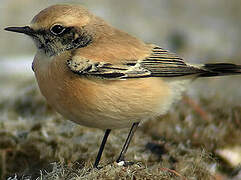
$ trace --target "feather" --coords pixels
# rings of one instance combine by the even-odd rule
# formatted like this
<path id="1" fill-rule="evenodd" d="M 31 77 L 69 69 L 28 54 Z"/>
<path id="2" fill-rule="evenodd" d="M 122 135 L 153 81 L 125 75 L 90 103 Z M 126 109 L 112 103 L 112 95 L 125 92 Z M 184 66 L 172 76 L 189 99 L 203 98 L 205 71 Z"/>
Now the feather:
<path id="1" fill-rule="evenodd" d="M 151 55 L 142 60 L 133 60 L 127 61 L 121 64 L 114 64 L 102 62 L 95 63 L 90 60 L 82 59 L 81 58 L 77 59 L 68 60 L 68 65 L 71 70 L 76 73 L 82 75 L 90 76 L 94 76 L 99 78 L 110 79 L 123 79 L 134 78 L 157 77 L 174 77 L 191 75 L 196 74 L 196 77 L 204 77 L 211 76 L 224 75 L 235 74 L 240 73 L 240 66 L 232 64 L 224 63 L 215 64 L 197 65 L 193 65 L 186 63 L 183 59 L 172 53 L 157 46 L 152 49 Z"/>

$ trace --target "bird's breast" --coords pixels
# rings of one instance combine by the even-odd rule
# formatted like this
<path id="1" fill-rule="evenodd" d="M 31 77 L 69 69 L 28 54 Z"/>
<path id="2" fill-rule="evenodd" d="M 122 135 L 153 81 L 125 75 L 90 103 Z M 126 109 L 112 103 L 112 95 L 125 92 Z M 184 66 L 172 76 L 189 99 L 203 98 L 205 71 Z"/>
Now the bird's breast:
<path id="1" fill-rule="evenodd" d="M 41 56 L 36 56 L 34 62 L 35 75 L 41 92 L 45 97 L 49 104 L 65 117 L 79 124 L 91 127 L 101 128 L 104 129 L 121 128 L 130 126 L 133 122 L 137 122 L 155 117 L 164 113 L 169 109 L 173 99 L 170 87 L 161 78 L 146 78 L 123 80 L 107 80 L 83 77 L 73 73 L 69 70 L 65 63 L 66 57 L 52 59 Z"/>

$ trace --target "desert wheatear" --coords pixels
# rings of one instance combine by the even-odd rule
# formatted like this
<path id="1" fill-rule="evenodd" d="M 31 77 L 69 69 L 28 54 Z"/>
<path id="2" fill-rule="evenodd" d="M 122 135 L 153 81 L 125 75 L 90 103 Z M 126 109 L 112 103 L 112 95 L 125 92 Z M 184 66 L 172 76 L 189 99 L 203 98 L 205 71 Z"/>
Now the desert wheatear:
<path id="1" fill-rule="evenodd" d="M 224 75 L 241 74 L 241 66 L 227 63 L 193 65 L 185 62 L 184 60 L 176 55 L 153 44 L 148 44 L 128 34 L 113 27 L 100 18 L 94 15 L 84 8 L 76 5 L 54 5 L 43 10 L 37 15 L 33 19 L 29 26 L 19 27 L 9 27 L 4 30 L 23 33 L 31 37 L 34 41 L 37 47 L 37 52 L 33 62 L 33 68 L 39 87 L 49 104 L 65 117 L 81 125 L 107 130 L 106 131 L 94 165 L 96 168 L 100 160 L 103 149 L 111 129 L 128 127 L 132 126 L 117 162 L 124 161 L 124 157 L 131 139 L 140 121 L 149 119 L 165 114 L 173 103 L 179 99 L 186 86 L 193 80 L 199 77 L 220 76 Z"/>

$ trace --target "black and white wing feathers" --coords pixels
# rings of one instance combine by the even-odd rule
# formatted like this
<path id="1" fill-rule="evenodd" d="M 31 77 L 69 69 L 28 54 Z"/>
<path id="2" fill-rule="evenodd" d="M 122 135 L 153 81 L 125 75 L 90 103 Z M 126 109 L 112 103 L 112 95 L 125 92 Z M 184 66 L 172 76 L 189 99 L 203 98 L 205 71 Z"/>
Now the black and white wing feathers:
<path id="1" fill-rule="evenodd" d="M 185 63 L 183 59 L 172 53 L 157 46 L 152 49 L 152 52 L 149 56 L 142 60 L 128 60 L 121 64 L 114 64 L 102 62 L 93 62 L 87 59 L 79 58 L 68 60 L 67 64 L 71 71 L 80 75 L 90 76 L 94 76 L 99 78 L 110 79 L 123 79 L 134 78 L 157 77 L 175 77 L 196 74 L 200 74 L 206 71 L 200 67 L 195 66 Z"/>

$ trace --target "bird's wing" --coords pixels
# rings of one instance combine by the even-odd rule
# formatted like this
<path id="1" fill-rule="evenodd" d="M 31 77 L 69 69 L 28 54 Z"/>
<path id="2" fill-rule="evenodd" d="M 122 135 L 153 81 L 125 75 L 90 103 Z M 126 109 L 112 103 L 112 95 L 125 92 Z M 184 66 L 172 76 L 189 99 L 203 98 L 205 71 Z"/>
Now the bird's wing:
<path id="1" fill-rule="evenodd" d="M 157 46 L 152 49 L 151 55 L 146 58 L 142 60 L 128 60 L 121 64 L 114 64 L 102 62 L 92 62 L 91 60 L 80 58 L 72 59 L 67 61 L 67 64 L 71 71 L 80 75 L 91 76 L 108 79 L 124 79 L 133 78 L 156 77 L 174 77 L 195 74 L 203 73 L 203 69 L 188 64 L 183 61 L 183 59 Z"/>
<path id="2" fill-rule="evenodd" d="M 197 66 L 194 66 L 187 63 L 181 58 L 174 54 L 157 46 L 152 49 L 152 52 L 150 56 L 145 59 L 141 61 L 141 66 L 151 72 L 151 76 L 154 77 L 173 77 L 189 75 L 203 73 L 201 72 L 205 71 Z"/>

